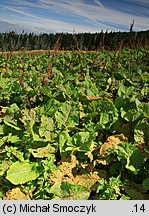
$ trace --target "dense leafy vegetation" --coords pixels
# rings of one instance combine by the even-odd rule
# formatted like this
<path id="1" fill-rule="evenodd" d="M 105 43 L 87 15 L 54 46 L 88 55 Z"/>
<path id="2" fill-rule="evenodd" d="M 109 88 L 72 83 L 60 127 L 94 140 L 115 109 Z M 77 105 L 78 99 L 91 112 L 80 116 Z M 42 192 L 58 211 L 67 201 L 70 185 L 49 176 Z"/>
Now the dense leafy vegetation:
<path id="1" fill-rule="evenodd" d="M 149 199 L 149 104 L 148 100 L 149 96 L 149 51 L 139 50 L 124 50 L 121 52 L 111 52 L 103 51 L 99 53 L 95 52 L 69 52 L 59 55 L 55 53 L 54 55 L 40 54 L 29 56 L 24 54 L 14 55 L 0 55 L 0 155 L 0 199 L 98 199 L 103 200 L 122 199 Z"/>

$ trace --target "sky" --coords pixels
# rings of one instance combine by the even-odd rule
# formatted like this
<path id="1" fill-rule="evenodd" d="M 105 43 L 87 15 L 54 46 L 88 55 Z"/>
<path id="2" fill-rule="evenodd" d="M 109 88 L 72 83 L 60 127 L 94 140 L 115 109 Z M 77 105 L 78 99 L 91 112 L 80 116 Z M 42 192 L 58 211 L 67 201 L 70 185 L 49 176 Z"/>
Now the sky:
<path id="1" fill-rule="evenodd" d="M 103 31 L 129 31 L 130 25 L 135 19 L 133 31 L 142 31 L 149 30 L 149 0 L 0 0 L 0 31 L 8 31 L 13 29 L 17 31 L 24 29 L 25 31 L 39 33 L 46 33 L 67 32 L 72 33 L 75 31 L 76 33 L 80 32 L 100 32 L 103 28 Z"/>

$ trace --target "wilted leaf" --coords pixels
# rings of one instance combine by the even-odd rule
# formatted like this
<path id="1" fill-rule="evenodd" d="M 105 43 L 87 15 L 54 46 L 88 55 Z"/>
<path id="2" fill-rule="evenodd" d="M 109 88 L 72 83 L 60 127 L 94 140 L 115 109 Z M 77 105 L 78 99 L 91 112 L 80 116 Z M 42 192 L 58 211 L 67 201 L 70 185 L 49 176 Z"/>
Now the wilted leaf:
<path id="1" fill-rule="evenodd" d="M 51 183 L 59 181 L 57 182 L 60 182 L 64 180 L 64 179 L 68 181 L 72 181 L 74 177 L 72 173 L 72 170 L 75 166 L 76 168 L 77 162 L 76 158 L 73 154 L 71 157 L 71 162 L 62 162 L 62 163 L 58 168 L 58 170 L 53 171 L 51 175 L 50 176 L 50 181 Z"/>
<path id="2" fill-rule="evenodd" d="M 97 172 L 92 173 L 92 172 L 88 174 L 77 175 L 73 180 L 74 184 L 77 185 L 81 185 L 89 189 L 101 178 L 99 177 Z"/>
<path id="3" fill-rule="evenodd" d="M 119 134 L 114 136 L 119 139 L 119 140 L 124 142 L 128 142 L 128 138 L 125 136 L 123 135 L 125 134 Z"/>
<path id="4" fill-rule="evenodd" d="M 86 99 L 90 101 L 103 100 L 107 101 L 112 102 L 112 99 L 110 98 L 99 96 L 95 96 L 81 95 L 87 98 Z"/>
<path id="5" fill-rule="evenodd" d="M 45 147 L 34 149 L 28 149 L 31 154 L 36 158 L 49 158 L 53 157 L 55 152 L 55 148 L 53 147 L 49 144 Z"/>
<path id="6" fill-rule="evenodd" d="M 121 144 L 121 140 L 118 138 L 114 136 L 110 136 L 105 143 L 101 146 L 100 150 L 100 154 L 101 156 L 105 156 L 107 154 L 108 150 L 112 148 L 112 147 L 116 147 L 120 142 Z"/>
<path id="7" fill-rule="evenodd" d="M 15 188 L 6 192 L 6 194 L 4 198 L 4 200 L 30 200 L 29 196 L 25 194 L 21 191 L 19 187 L 18 187 L 16 188 Z"/>

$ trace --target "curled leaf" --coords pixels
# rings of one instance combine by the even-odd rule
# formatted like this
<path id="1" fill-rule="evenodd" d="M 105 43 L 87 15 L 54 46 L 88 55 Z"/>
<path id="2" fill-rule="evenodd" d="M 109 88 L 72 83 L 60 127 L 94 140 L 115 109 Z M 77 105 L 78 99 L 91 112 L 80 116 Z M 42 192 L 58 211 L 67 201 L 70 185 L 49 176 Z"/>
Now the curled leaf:
<path id="1" fill-rule="evenodd" d="M 101 146 L 100 151 L 100 155 L 103 156 L 107 154 L 108 150 L 114 146 L 118 145 L 120 142 L 120 140 L 119 139 L 114 137 L 115 136 L 110 136 L 112 137 L 109 137 L 105 143 Z"/>

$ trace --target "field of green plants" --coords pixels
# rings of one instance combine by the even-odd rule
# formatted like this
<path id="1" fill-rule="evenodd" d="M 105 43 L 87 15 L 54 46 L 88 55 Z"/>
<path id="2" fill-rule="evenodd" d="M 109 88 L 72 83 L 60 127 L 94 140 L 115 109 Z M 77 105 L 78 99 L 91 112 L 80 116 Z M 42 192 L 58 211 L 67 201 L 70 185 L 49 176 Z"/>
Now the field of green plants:
<path id="1" fill-rule="evenodd" d="M 27 55 L 26 53 L 22 53 L 15 55 L 0 55 L 0 199 L 7 200 L 52 199 L 89 200 L 149 200 L 149 50 L 138 49 L 140 50 L 125 50 L 114 52 L 103 51 L 99 52 L 80 52 L 76 51 L 52 54 L 48 53 Z"/>

